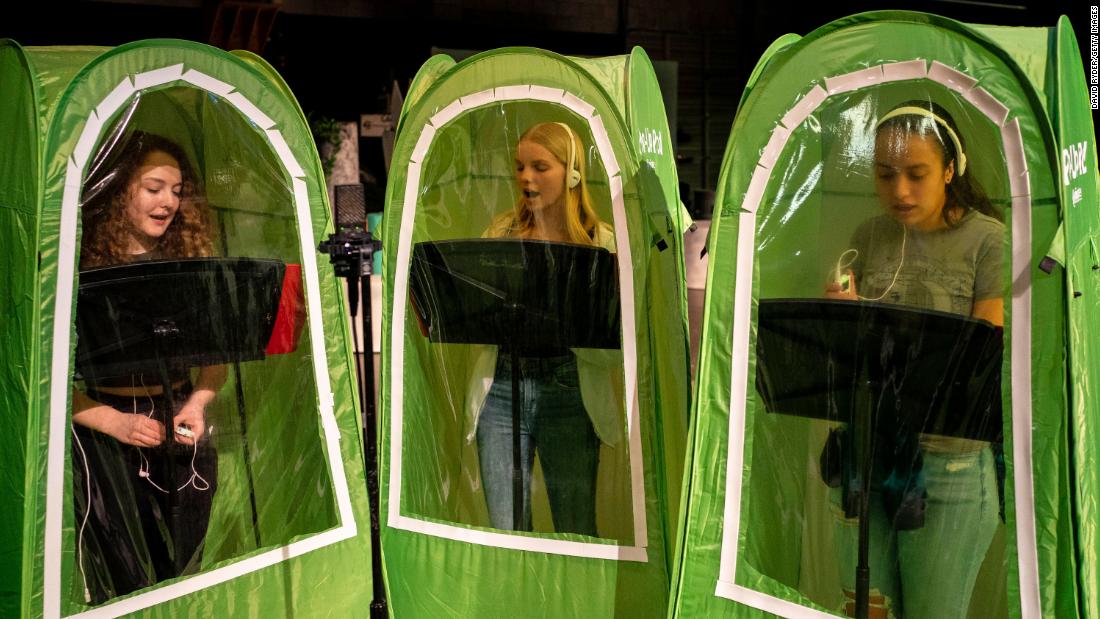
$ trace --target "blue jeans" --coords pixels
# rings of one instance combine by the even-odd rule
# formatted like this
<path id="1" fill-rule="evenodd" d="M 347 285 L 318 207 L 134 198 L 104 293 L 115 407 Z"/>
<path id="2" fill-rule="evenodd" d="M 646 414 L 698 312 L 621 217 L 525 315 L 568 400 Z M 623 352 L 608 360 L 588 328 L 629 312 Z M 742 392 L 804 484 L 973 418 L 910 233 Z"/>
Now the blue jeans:
<path id="1" fill-rule="evenodd" d="M 992 450 L 988 447 L 973 453 L 939 453 L 924 451 L 923 467 L 928 495 L 924 526 L 910 530 L 895 530 L 888 519 L 879 493 L 872 491 L 870 498 L 870 533 L 869 556 L 871 606 L 884 606 L 888 617 L 911 619 L 966 617 L 976 579 L 999 523 L 999 492 Z M 830 490 L 842 587 L 850 594 L 854 591 L 858 544 L 858 519 L 844 517 L 839 488 Z"/>
<path id="2" fill-rule="evenodd" d="M 532 531 L 530 496 L 530 482 L 534 456 L 537 449 L 545 480 L 555 531 L 596 536 L 595 507 L 596 483 L 599 455 L 599 441 L 582 401 L 575 357 L 571 355 L 551 358 L 521 358 L 518 398 L 520 402 L 520 435 L 523 518 L 518 527 L 513 524 L 513 470 L 512 373 L 510 357 L 502 353 L 498 360 L 493 383 L 479 416 L 476 434 L 483 485 L 492 527 L 504 530 Z"/>

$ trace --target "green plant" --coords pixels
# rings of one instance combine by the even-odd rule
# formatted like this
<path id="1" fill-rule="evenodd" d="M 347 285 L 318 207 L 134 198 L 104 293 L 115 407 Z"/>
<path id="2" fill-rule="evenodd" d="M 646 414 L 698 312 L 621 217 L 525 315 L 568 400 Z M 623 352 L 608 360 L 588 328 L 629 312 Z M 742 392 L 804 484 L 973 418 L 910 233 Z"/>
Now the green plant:
<path id="1" fill-rule="evenodd" d="M 336 157 L 342 143 L 341 125 L 337 120 L 323 115 L 314 116 L 311 112 L 307 117 L 311 132 L 317 146 L 324 174 L 327 178 L 332 172 Z"/>

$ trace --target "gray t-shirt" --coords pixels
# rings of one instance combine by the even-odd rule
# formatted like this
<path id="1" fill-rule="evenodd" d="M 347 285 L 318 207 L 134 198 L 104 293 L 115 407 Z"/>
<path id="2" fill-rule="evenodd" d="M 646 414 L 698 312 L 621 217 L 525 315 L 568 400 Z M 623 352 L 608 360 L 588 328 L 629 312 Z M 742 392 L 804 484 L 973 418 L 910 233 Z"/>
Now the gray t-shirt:
<path id="1" fill-rule="evenodd" d="M 856 277 L 856 289 L 861 298 L 971 316 L 975 301 L 999 298 L 1003 295 L 1002 272 L 1004 225 L 991 217 L 971 210 L 953 227 L 927 232 L 910 230 L 903 232 L 903 226 L 887 214 L 863 222 L 852 237 L 852 247 L 859 252 L 851 267 Z"/>
<path id="2" fill-rule="evenodd" d="M 851 267 L 856 277 L 856 290 L 862 298 L 971 316 L 974 301 L 1001 298 L 1003 294 L 1002 273 L 1004 225 L 995 219 L 971 210 L 953 227 L 930 232 L 904 231 L 902 225 L 886 214 L 863 222 L 852 237 L 852 247 L 860 252 Z M 923 450 L 952 454 L 974 452 L 987 447 L 988 443 L 968 439 L 922 434 L 919 441 Z M 902 238 L 906 249 L 902 260 Z M 896 272 L 898 277 L 891 287 Z M 899 272 L 899 261 L 903 261 Z"/>

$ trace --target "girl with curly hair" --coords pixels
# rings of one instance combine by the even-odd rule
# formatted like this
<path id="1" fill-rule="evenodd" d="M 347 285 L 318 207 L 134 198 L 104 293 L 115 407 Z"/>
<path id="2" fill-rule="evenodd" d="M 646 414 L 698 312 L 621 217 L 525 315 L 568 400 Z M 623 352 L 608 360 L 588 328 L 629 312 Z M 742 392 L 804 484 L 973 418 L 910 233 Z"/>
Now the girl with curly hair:
<path id="1" fill-rule="evenodd" d="M 74 495 L 78 527 L 78 568 L 85 580 L 85 600 L 97 603 L 199 569 L 216 480 L 216 455 L 207 438 L 206 409 L 226 379 L 225 366 L 200 367 L 194 381 L 188 368 L 170 369 L 171 394 L 164 393 L 160 376 L 154 372 L 111 378 L 85 377 L 83 391 L 74 385 L 72 396 Z M 209 211 L 199 181 L 183 149 L 170 139 L 136 130 L 123 138 L 91 173 L 83 194 L 81 270 L 136 262 L 210 256 L 213 247 Z M 133 530 L 135 511 L 141 530 Z"/>

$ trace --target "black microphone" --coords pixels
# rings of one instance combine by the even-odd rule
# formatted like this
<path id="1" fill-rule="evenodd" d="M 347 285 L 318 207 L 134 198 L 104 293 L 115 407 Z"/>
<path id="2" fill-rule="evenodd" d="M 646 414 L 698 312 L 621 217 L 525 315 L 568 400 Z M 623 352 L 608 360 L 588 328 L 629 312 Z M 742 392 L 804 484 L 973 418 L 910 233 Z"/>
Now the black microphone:
<path id="1" fill-rule="evenodd" d="M 373 253 L 381 245 L 366 231 L 366 209 L 364 187 L 361 183 L 334 186 L 334 201 L 335 233 L 331 235 L 328 240 L 319 244 L 319 251 L 329 254 L 337 276 L 347 278 L 358 278 L 370 275 Z M 352 308 L 356 307 L 357 299 L 352 298 Z"/>
<path id="2" fill-rule="evenodd" d="M 357 228 L 366 229 L 366 203 L 363 183 L 337 185 L 334 188 L 334 216 L 337 230 L 341 230 Z"/>

